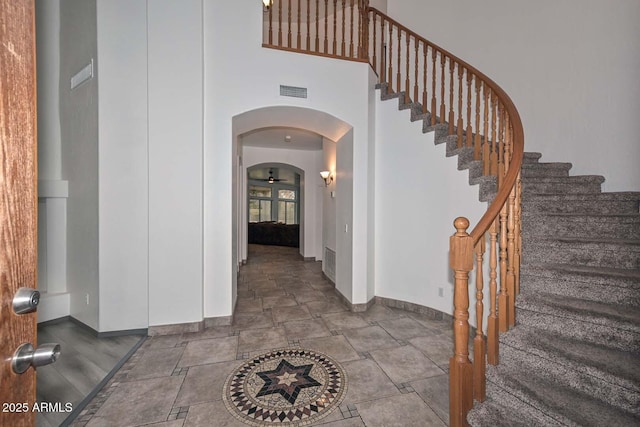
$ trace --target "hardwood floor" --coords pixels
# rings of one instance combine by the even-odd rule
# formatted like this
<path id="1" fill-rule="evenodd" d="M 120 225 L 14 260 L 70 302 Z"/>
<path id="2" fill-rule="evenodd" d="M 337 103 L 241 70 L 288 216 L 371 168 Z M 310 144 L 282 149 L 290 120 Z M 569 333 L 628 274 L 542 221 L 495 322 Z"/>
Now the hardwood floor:
<path id="1" fill-rule="evenodd" d="M 50 322 L 38 326 L 38 344 L 53 342 L 60 344 L 62 349 L 60 358 L 54 364 L 37 368 L 37 402 L 61 403 L 63 407 L 67 403 L 72 403 L 74 410 L 96 387 L 144 337 L 140 335 L 132 335 L 98 338 L 92 332 L 68 319 Z M 71 413 L 65 412 L 44 412 L 37 414 L 36 426 L 41 427 L 60 426 Z"/>

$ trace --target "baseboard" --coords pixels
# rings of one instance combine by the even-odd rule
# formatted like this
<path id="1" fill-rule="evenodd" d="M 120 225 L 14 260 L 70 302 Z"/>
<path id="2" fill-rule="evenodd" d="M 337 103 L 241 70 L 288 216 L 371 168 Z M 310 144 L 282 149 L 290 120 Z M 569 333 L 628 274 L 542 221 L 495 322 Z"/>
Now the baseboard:
<path id="1" fill-rule="evenodd" d="M 155 326 L 150 326 L 148 329 L 148 336 L 171 335 L 185 333 L 200 332 L 204 330 L 204 321 L 198 321 L 196 322 L 192 322 L 176 324 L 171 324 Z"/>
<path id="2" fill-rule="evenodd" d="M 99 338 L 103 338 L 123 336 L 137 335 L 148 336 L 148 328 L 141 328 L 139 329 L 122 330 L 116 331 L 98 332 L 97 337 Z"/>
<path id="3" fill-rule="evenodd" d="M 207 318 L 201 321 L 176 324 L 172 324 L 148 327 L 148 336 L 152 336 L 169 335 L 185 333 L 201 332 L 209 328 L 223 326 L 229 326 L 233 324 L 233 315 L 229 316 L 223 316 Z"/>
<path id="4" fill-rule="evenodd" d="M 323 278 L 331 283 L 334 287 L 335 289 L 335 282 L 328 276 L 324 273 L 324 271 L 322 271 L 322 274 L 321 272 Z"/>
<path id="5" fill-rule="evenodd" d="M 204 327 L 205 329 L 213 327 L 224 326 L 229 326 L 233 324 L 233 322 L 234 316 L 232 315 L 230 316 L 222 316 L 218 317 L 206 318 L 204 320 Z"/>
<path id="6" fill-rule="evenodd" d="M 389 298 L 376 296 L 374 299 L 376 304 L 404 310 L 417 313 L 422 314 L 433 320 L 448 320 L 453 321 L 453 317 L 448 314 L 432 308 L 418 304 Z"/>
<path id="7" fill-rule="evenodd" d="M 366 303 L 354 304 L 349 301 L 335 286 L 333 283 L 334 288 L 334 292 L 338 297 L 344 306 L 350 310 L 348 311 L 355 312 L 365 312 L 375 303 L 375 299 L 373 298 Z"/>

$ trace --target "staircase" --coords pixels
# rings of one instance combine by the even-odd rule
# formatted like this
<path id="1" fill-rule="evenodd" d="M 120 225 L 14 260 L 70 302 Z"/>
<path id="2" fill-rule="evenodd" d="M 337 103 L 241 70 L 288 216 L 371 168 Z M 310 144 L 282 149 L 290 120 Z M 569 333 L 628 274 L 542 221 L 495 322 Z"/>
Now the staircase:
<path id="1" fill-rule="evenodd" d="M 487 400 L 475 406 L 466 419 L 474 426 L 530 426 L 534 425 L 609 426 L 640 426 L 640 193 L 602 193 L 600 188 L 604 178 L 599 176 L 569 176 L 570 163 L 539 163 L 540 153 L 525 153 L 522 169 L 522 228 L 523 252 L 520 293 L 516 299 L 517 326 L 500 337 L 500 364 L 487 368 Z"/>

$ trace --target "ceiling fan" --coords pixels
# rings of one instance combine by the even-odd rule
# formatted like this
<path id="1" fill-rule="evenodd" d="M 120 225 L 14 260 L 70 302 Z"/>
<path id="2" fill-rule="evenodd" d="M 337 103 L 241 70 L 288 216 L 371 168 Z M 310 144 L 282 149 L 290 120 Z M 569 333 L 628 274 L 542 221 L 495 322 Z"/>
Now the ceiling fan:
<path id="1" fill-rule="evenodd" d="M 283 181 L 287 181 L 286 179 L 282 179 L 276 178 L 273 177 L 273 171 L 271 170 L 269 170 L 269 177 L 267 178 L 259 179 L 260 181 L 264 181 L 269 183 L 270 184 L 274 184 L 272 183 Z"/>

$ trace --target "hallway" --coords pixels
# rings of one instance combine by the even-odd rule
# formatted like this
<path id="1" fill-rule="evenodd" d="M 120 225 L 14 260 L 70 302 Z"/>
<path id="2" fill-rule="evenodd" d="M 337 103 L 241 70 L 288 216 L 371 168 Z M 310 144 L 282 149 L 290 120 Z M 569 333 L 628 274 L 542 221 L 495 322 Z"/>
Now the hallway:
<path id="1" fill-rule="evenodd" d="M 430 320 L 424 315 L 378 305 L 363 313 L 350 313 L 340 301 L 331 283 L 322 277 L 320 262 L 303 262 L 296 248 L 249 245 L 249 261 L 241 269 L 238 282 L 238 299 L 233 325 L 208 328 L 202 332 L 150 337 L 85 408 L 72 425 L 77 426 L 127 426 L 150 425 L 161 427 L 270 425 L 379 426 L 448 426 L 448 360 L 452 353 L 452 329 L 449 321 Z M 293 349 L 272 353 L 273 349 Z"/>

